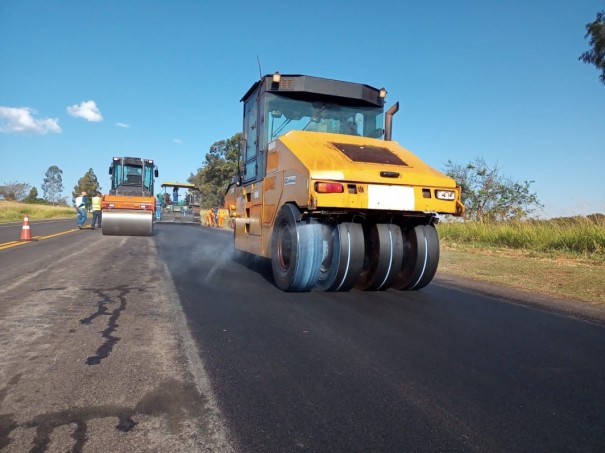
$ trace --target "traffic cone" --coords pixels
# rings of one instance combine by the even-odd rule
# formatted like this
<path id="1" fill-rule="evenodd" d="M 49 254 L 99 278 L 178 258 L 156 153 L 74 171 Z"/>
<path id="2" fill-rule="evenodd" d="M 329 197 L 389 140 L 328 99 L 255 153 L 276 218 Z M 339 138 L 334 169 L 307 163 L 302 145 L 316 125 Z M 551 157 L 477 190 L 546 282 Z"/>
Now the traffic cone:
<path id="1" fill-rule="evenodd" d="M 25 213 L 21 233 L 20 240 L 23 241 L 29 241 L 33 240 L 29 223 L 29 218 L 27 213 Z"/>

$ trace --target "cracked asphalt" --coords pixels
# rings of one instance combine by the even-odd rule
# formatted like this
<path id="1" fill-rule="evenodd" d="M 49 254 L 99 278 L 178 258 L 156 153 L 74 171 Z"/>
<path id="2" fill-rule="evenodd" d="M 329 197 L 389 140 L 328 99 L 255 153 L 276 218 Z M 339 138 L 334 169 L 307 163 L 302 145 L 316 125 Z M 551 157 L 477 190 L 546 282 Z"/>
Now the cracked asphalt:
<path id="1" fill-rule="evenodd" d="M 7 452 L 29 452 L 64 451 L 78 452 L 189 451 L 230 451 L 234 450 L 196 353 L 170 277 L 158 257 L 153 237 L 107 237 L 96 231 L 80 231 L 51 240 L 0 252 L 0 449 Z"/>

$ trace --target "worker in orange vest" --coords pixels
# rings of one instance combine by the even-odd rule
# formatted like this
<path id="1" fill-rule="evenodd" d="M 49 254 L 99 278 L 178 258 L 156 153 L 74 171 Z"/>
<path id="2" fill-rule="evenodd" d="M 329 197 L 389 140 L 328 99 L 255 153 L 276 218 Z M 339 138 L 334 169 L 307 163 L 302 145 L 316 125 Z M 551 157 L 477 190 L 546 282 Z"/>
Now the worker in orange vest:
<path id="1" fill-rule="evenodd" d="M 222 228 L 224 227 L 225 220 L 226 216 L 226 212 L 225 209 L 221 208 L 218 211 L 218 226 Z"/>
<path id="2" fill-rule="evenodd" d="M 215 226 L 215 221 L 213 212 L 212 208 L 210 208 L 207 210 L 206 221 L 206 225 L 211 227 Z"/>

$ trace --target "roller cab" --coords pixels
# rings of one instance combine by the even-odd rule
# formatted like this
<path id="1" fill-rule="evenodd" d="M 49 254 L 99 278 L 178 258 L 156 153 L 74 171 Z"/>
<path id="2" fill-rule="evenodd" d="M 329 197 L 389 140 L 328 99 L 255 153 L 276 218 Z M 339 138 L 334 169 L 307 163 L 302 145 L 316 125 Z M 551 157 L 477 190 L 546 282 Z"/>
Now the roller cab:
<path id="1" fill-rule="evenodd" d="M 439 214 L 462 216 L 465 208 L 460 200 L 460 189 L 454 180 L 426 164 L 416 155 L 392 140 L 392 118 L 398 109 L 398 103 L 384 112 L 385 90 L 367 85 L 300 75 L 276 74 L 265 76 L 251 87 L 242 99 L 244 106 L 244 135 L 239 172 L 226 195 L 234 222 L 234 245 L 237 252 L 263 256 L 271 260 L 276 285 L 286 291 L 307 291 L 314 289 L 326 291 L 401 289 L 418 289 L 427 285 L 435 274 L 439 259 L 439 241 L 435 227 Z"/>
<path id="2" fill-rule="evenodd" d="M 109 172 L 113 180 L 109 194 L 104 195 L 101 203 L 102 211 L 102 234 L 109 235 L 145 236 L 153 234 L 153 222 L 155 210 L 154 185 L 154 178 L 160 174 L 153 160 L 129 157 L 114 157 Z"/>

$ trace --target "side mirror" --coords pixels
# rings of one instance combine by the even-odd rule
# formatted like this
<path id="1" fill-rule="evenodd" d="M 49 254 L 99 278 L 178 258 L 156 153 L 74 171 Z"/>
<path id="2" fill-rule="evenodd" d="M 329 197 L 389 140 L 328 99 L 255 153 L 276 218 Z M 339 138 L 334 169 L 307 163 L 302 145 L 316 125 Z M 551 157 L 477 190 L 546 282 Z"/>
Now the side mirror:
<path id="1" fill-rule="evenodd" d="M 154 170 L 154 174 L 156 178 L 159 177 L 159 170 L 157 168 Z"/>
<path id="2" fill-rule="evenodd" d="M 109 169 L 109 175 L 112 175 L 113 173 L 113 167 L 110 166 Z"/>

